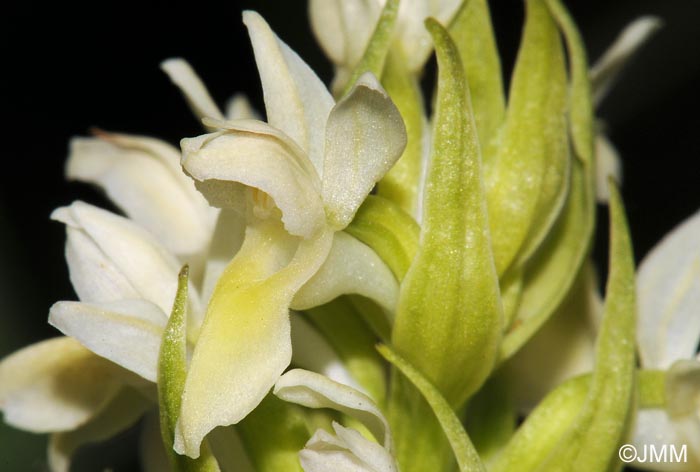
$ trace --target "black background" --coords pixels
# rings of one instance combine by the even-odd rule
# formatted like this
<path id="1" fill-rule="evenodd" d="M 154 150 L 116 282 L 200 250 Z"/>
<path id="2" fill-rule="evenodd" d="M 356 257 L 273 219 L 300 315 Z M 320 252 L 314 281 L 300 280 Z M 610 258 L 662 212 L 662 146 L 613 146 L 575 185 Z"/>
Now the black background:
<path id="1" fill-rule="evenodd" d="M 178 92 L 157 66 L 163 59 L 176 56 L 187 58 L 204 80 L 216 101 L 222 105 L 234 92 L 245 92 L 259 111 L 263 109 L 259 82 L 246 33 L 240 20 L 241 9 L 254 8 L 266 17 L 275 31 L 312 66 L 327 83 L 332 71 L 309 31 L 305 1 L 240 1 L 219 2 L 111 1 L 83 4 L 51 4 L 34 1 L 10 2 L 0 18 L 0 100 L 3 126 L 0 144 L 0 310 L 0 356 L 37 339 L 57 334 L 45 322 L 49 306 L 57 300 L 74 299 L 63 257 L 63 226 L 48 219 L 51 210 L 79 198 L 108 207 L 109 203 L 90 187 L 64 181 L 62 173 L 69 137 L 87 133 L 92 125 L 108 130 L 153 135 L 175 143 L 181 138 L 202 133 Z M 671 228 L 697 210 L 700 205 L 698 185 L 700 150 L 698 142 L 700 66 L 700 3 L 689 0 L 593 0 L 568 3 L 586 40 L 591 58 L 595 60 L 626 24 L 639 15 L 652 13 L 663 17 L 666 26 L 641 52 L 599 111 L 624 161 L 624 194 L 638 260 Z M 491 3 L 505 70 L 509 70 L 516 50 L 522 19 L 522 5 L 520 0 L 503 0 Z M 606 222 L 599 224 L 596 257 L 603 263 Z M 9 453 L 6 444 L 0 444 L 0 464 Z M 41 459 L 34 457 L 34 470 L 41 470 Z"/>

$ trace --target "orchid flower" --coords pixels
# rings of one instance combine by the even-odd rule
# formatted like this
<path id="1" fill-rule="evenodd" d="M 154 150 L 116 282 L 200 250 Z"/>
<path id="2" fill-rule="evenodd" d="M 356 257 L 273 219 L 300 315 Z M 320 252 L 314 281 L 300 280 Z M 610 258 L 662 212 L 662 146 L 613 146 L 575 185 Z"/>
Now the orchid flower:
<path id="1" fill-rule="evenodd" d="M 662 241 L 654 247 L 641 263 L 637 279 L 637 289 L 640 302 L 639 309 L 638 342 L 641 368 L 666 371 L 665 391 L 666 408 L 640 409 L 634 432 L 633 443 L 639 446 L 673 444 L 679 449 L 684 445 L 688 446 L 688 464 L 700 467 L 700 358 L 697 353 L 700 340 L 700 247 L 700 213 L 696 213 L 666 235 Z M 674 464 L 653 464 L 657 470 L 674 470 Z M 645 464 L 640 463 L 635 466 L 645 468 Z"/>
<path id="2" fill-rule="evenodd" d="M 305 472 L 322 472 L 330 470 L 366 472 L 397 472 L 398 468 L 392 453 L 392 438 L 388 423 L 381 411 L 371 398 L 352 388 L 333 381 L 322 375 L 300 369 L 294 369 L 281 376 L 274 386 L 274 394 L 283 400 L 310 408 L 330 408 L 345 414 L 362 422 L 380 444 L 365 437 L 358 431 L 333 422 L 332 427 L 335 435 L 323 429 L 318 429 L 299 453 L 299 459 Z"/>
<path id="3" fill-rule="evenodd" d="M 258 405 L 289 363 L 292 354 L 288 311 L 297 292 L 320 270 L 337 239 L 333 235 L 347 226 L 376 181 L 393 165 L 405 146 L 404 126 L 394 105 L 371 74 L 363 76 L 344 99 L 336 104 L 324 86 L 308 66 L 275 35 L 264 20 L 254 12 L 244 12 L 244 22 L 249 30 L 265 94 L 268 123 L 249 120 L 230 121 L 204 120 L 207 126 L 219 128 L 217 132 L 182 141 L 183 167 L 212 205 L 236 209 L 247 215 L 245 242 L 215 287 L 189 368 L 182 398 L 182 409 L 175 435 L 175 450 L 196 459 L 202 439 L 216 426 L 236 424 Z"/>
<path id="4" fill-rule="evenodd" d="M 324 51 L 336 67 L 336 84 L 344 84 L 349 78 L 351 73 L 360 61 L 366 49 L 384 8 L 395 8 L 396 1 L 376 0 L 362 0 L 340 1 L 312 0 L 309 5 L 310 18 L 313 31 Z M 432 17 L 444 24 L 448 24 L 462 4 L 460 0 L 406 0 L 399 3 L 393 35 L 396 43 L 407 63 L 408 69 L 415 72 L 421 69 L 432 50 L 432 42 L 423 25 L 425 18 Z"/>

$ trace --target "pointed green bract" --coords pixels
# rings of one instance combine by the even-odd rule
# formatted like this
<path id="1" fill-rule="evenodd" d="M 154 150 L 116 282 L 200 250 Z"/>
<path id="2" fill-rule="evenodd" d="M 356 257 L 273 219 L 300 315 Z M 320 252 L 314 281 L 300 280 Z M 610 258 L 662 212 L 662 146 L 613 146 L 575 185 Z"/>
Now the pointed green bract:
<path id="1" fill-rule="evenodd" d="M 386 345 L 379 345 L 377 348 L 384 358 L 401 371 L 421 393 L 432 409 L 449 441 L 461 472 L 470 472 L 485 471 L 478 454 L 466 433 L 460 421 L 447 401 L 427 378 L 408 362 Z"/>
<path id="2" fill-rule="evenodd" d="M 488 160 L 495 148 L 493 141 L 496 137 L 505 117 L 505 101 L 500 61 L 492 27 L 487 0 L 466 0 L 451 24 L 449 30 L 459 50 L 470 92 L 474 117 L 484 160 Z"/>
<path id="3" fill-rule="evenodd" d="M 389 267 L 399 282 L 403 279 L 417 251 L 420 228 L 413 218 L 392 201 L 382 197 L 370 195 L 363 202 L 352 221 L 345 231 L 372 248 Z"/>
<path id="4" fill-rule="evenodd" d="M 187 296 L 189 273 L 189 267 L 184 265 L 178 277 L 178 288 L 170 318 L 164 332 L 159 356 L 158 381 L 158 392 L 160 412 L 161 432 L 165 448 L 174 470 L 180 472 L 214 472 L 220 470 L 205 442 L 198 460 L 176 454 L 173 450 L 173 445 L 176 425 L 179 418 L 183 392 L 187 373 L 186 360 L 187 341 L 186 336 L 186 324 Z"/>
<path id="5" fill-rule="evenodd" d="M 407 138 L 407 145 L 400 159 L 381 181 L 378 186 L 378 194 L 394 202 L 410 215 L 417 216 L 419 204 L 421 180 L 423 175 L 423 159 L 426 122 L 423 100 L 418 79 L 407 67 L 399 51 L 391 51 L 388 56 L 382 77 L 382 84 L 396 105 L 405 123 Z"/>
<path id="6" fill-rule="evenodd" d="M 431 165 L 426 183 L 421 241 L 416 257 L 402 283 L 393 334 L 393 342 L 399 352 L 434 383 L 451 404 L 460 405 L 481 385 L 492 368 L 501 334 L 503 320 L 497 279 L 491 249 L 482 178 L 479 146 L 470 106 L 467 86 L 457 50 L 447 31 L 434 20 L 429 19 L 425 23 L 435 41 L 439 68 L 438 91 Z"/>
<path id="7" fill-rule="evenodd" d="M 537 331 L 550 317 L 568 294 L 582 266 L 589 248 L 594 226 L 595 206 L 595 195 L 590 167 L 577 160 L 572 163 L 571 188 L 564 208 L 551 233 L 540 249 L 525 266 L 522 294 L 512 321 L 508 327 L 501 348 L 500 360 L 505 360 L 517 352 Z"/>
<path id="8" fill-rule="evenodd" d="M 593 138 L 594 134 L 593 123 L 593 106 L 591 94 L 591 86 L 588 74 L 588 63 L 585 48 L 581 37 L 569 13 L 562 4 L 560 0 L 547 0 L 547 4 L 553 16 L 564 36 L 567 45 L 570 67 L 570 112 L 569 119 L 573 144 L 577 157 L 587 165 L 592 165 L 593 155 Z"/>
<path id="9" fill-rule="evenodd" d="M 634 259 L 628 229 L 621 198 L 615 186 L 611 181 L 610 222 L 611 226 L 610 249 L 610 264 L 604 315 L 596 348 L 596 362 L 587 398 L 571 429 L 563 436 L 543 467 L 543 471 L 556 470 L 588 471 L 595 470 L 606 470 L 618 462 L 617 449 L 624 438 L 625 430 L 634 411 L 635 381 L 635 324 L 636 320 Z"/>
<path id="10" fill-rule="evenodd" d="M 497 271 L 500 276 L 513 265 L 518 265 L 525 261 L 539 245 L 558 215 L 567 193 L 569 178 L 569 154 L 566 121 L 566 76 L 564 56 L 558 31 L 543 0 L 527 0 L 526 5 L 526 22 L 520 49 L 512 80 L 506 119 L 496 155 L 485 162 L 484 172 L 487 186 L 487 199 Z"/>
<path id="11" fill-rule="evenodd" d="M 393 37 L 394 27 L 398 14 L 399 4 L 399 0 L 388 0 L 385 5 L 380 15 L 379 20 L 369 41 L 366 49 L 360 61 L 355 67 L 350 78 L 343 88 L 343 96 L 348 93 L 358 78 L 367 72 L 371 72 L 377 77 L 381 77 L 385 62 Z"/>

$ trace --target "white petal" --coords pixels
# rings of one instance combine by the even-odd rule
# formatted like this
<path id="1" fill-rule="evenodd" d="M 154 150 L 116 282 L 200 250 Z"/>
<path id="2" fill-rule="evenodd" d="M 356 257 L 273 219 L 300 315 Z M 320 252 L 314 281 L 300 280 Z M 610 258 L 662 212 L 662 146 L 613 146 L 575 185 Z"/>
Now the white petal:
<path id="1" fill-rule="evenodd" d="M 12 354 L 0 361 L 0 408 L 4 413 L 4 419 L 10 425 L 33 432 L 46 432 L 71 430 L 85 423 L 103 408 L 118 392 L 119 386 L 110 373 L 111 367 L 108 362 L 81 346 L 75 339 L 60 337 L 34 344 Z"/>
<path id="2" fill-rule="evenodd" d="M 248 29 L 261 79 L 266 107 L 268 122 L 288 135 L 309 155 L 310 159 L 320 174 L 322 170 L 325 129 L 327 119 L 334 102 L 333 98 L 318 77 L 300 57 L 278 38 L 259 14 L 247 10 L 243 15 L 243 20 Z"/>
<path id="3" fill-rule="evenodd" d="M 639 314 L 638 339 L 641 362 L 644 368 L 666 369 L 676 360 L 695 357 L 700 339 L 700 247 L 700 211 L 666 235 L 643 260 L 638 270 L 637 285 Z"/>
<path id="4" fill-rule="evenodd" d="M 69 472 L 71 456 L 83 445 L 90 443 L 103 441 L 130 427 L 149 409 L 155 406 L 139 394 L 130 389 L 122 389 L 118 395 L 94 418 L 84 425 L 75 430 L 52 435 L 49 443 L 48 454 L 48 460 L 52 472 Z"/>
<path id="5" fill-rule="evenodd" d="M 81 300 L 87 302 L 104 302 L 113 301 L 123 298 L 141 298 L 153 302 L 166 313 L 170 312 L 175 295 L 179 265 L 176 259 L 147 232 L 128 219 L 113 214 L 77 200 L 70 206 L 57 209 L 52 215 L 53 219 L 63 222 L 70 228 L 80 231 L 81 235 L 68 243 L 67 258 L 72 283 Z M 133 292 L 125 289 L 125 293 L 111 293 L 115 298 L 109 298 L 109 284 L 115 280 L 122 289 L 126 282 L 140 297 L 133 297 Z"/>
<path id="6" fill-rule="evenodd" d="M 241 184 L 261 190 L 270 196 L 282 213 L 282 220 L 290 234 L 309 237 L 325 226 L 325 215 L 314 176 L 301 164 L 306 158 L 297 154 L 287 144 L 274 133 L 279 133 L 258 122 L 256 131 L 249 131 L 250 126 L 240 130 L 233 129 L 182 140 L 183 166 L 195 179 L 203 183 L 212 182 L 212 186 L 199 186 L 212 205 L 230 205 L 230 197 L 243 198 L 235 193 L 241 189 Z M 269 134 L 262 134 L 259 129 L 269 130 Z"/>
<path id="7" fill-rule="evenodd" d="M 256 120 L 260 120 L 261 118 L 258 112 L 253 107 L 245 95 L 240 94 L 236 94 L 227 102 L 226 107 L 225 120 L 238 120 L 243 119 Z"/>
<path id="8" fill-rule="evenodd" d="M 592 92 L 595 103 L 599 104 L 608 92 L 623 69 L 638 49 L 661 27 L 662 23 L 659 18 L 652 16 L 645 16 L 637 19 L 623 30 L 614 42 L 590 70 L 590 76 L 592 87 Z"/>
<path id="9" fill-rule="evenodd" d="M 188 102 L 194 114 L 200 118 L 208 117 L 218 119 L 222 119 L 223 115 L 211 97 L 202 81 L 187 61 L 180 58 L 172 58 L 161 63 L 161 68 L 169 77 L 176 86 L 181 90 Z"/>
<path id="10" fill-rule="evenodd" d="M 365 438 L 357 431 L 353 429 L 346 428 L 334 422 L 333 427 L 339 439 L 343 441 L 354 455 L 370 466 L 372 470 L 379 472 L 390 471 L 397 471 L 394 459 L 388 451 L 375 442 L 370 441 Z"/>
<path id="11" fill-rule="evenodd" d="M 110 199 L 132 219 L 149 231 L 170 250 L 179 255 L 190 255 L 200 253 L 208 244 L 213 226 L 211 211 L 206 201 L 196 190 L 192 181 L 179 167 L 180 153 L 168 144 L 161 142 L 156 146 L 152 138 L 100 133 L 100 138 L 74 138 L 71 142 L 71 149 L 66 168 L 67 177 L 98 185 L 104 189 Z"/>
<path id="12" fill-rule="evenodd" d="M 381 3 L 376 0 L 311 0 L 308 7 L 312 29 L 320 45 L 324 51 L 335 64 L 352 68 L 358 63 L 364 52 L 378 20 L 381 10 Z"/>
<path id="13" fill-rule="evenodd" d="M 334 422 L 333 427 L 338 436 L 334 436 L 323 430 L 318 430 L 307 443 L 305 447 L 299 454 L 300 461 L 305 472 L 325 472 L 331 470 L 337 472 L 388 472 L 397 470 L 394 459 L 386 450 L 377 444 L 364 438 L 356 431 L 345 428 Z"/>
<path id="14" fill-rule="evenodd" d="M 341 232 L 336 232 L 330 254 L 321 268 L 302 288 L 295 297 L 292 304 L 292 309 L 303 310 L 324 304 L 343 294 L 358 294 L 373 300 L 388 312 L 393 314 L 398 296 L 398 285 L 391 271 L 373 250 L 347 233 Z"/>
<path id="15" fill-rule="evenodd" d="M 58 302 L 50 308 L 49 322 L 65 334 L 73 338 L 98 355 L 104 357 L 152 382 L 157 381 L 157 363 L 162 335 L 168 317 L 159 307 L 145 300 L 123 300 L 98 304 L 75 302 Z"/>
<path id="16" fill-rule="evenodd" d="M 373 400 L 364 394 L 352 388 L 334 381 L 320 374 L 300 369 L 294 369 L 282 375 L 275 385 L 273 393 L 283 400 L 311 408 L 331 408 L 357 418 L 370 430 L 377 440 L 382 441 L 385 448 L 391 451 L 392 447 L 391 433 L 387 421 Z"/>
<path id="17" fill-rule="evenodd" d="M 406 133 L 404 124 L 400 114 L 391 100 L 371 73 L 365 73 L 355 84 L 349 94 L 334 107 L 329 117 L 326 132 L 326 151 L 323 175 L 323 199 L 330 222 L 338 229 L 342 229 L 349 224 L 358 208 L 375 185 L 394 164 L 401 155 L 406 144 Z"/>
<path id="18" fill-rule="evenodd" d="M 613 145 L 604 133 L 600 132 L 595 136 L 595 146 L 596 164 L 595 168 L 596 174 L 596 198 L 598 203 L 607 204 L 610 194 L 608 179 L 610 176 L 620 186 L 622 182 L 622 167 L 621 160 L 617 151 Z"/>
<path id="19" fill-rule="evenodd" d="M 336 382 L 353 387 L 358 390 L 362 390 L 345 367 L 339 357 L 318 331 L 299 314 L 292 312 L 290 315 L 292 343 L 292 364 L 304 369 L 320 373 Z"/>

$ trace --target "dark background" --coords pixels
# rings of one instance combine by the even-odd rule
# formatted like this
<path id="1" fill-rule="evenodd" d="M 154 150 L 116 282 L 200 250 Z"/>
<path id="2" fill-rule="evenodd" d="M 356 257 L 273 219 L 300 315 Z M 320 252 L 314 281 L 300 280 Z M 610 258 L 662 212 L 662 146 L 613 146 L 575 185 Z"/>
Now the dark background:
<path id="1" fill-rule="evenodd" d="M 157 66 L 165 57 L 186 57 L 205 81 L 215 100 L 222 105 L 235 91 L 247 94 L 257 109 L 263 110 L 260 88 L 249 42 L 239 16 L 242 9 L 254 8 L 266 17 L 275 31 L 312 66 L 327 83 L 332 71 L 314 40 L 307 24 L 305 0 L 222 2 L 109 1 L 87 4 L 56 5 L 34 1 L 11 2 L 0 19 L 0 99 L 2 119 L 0 208 L 0 357 L 32 341 L 57 334 L 45 322 L 49 306 L 57 300 L 74 299 L 63 257 L 63 226 L 48 219 L 51 210 L 79 198 L 108 207 L 109 203 L 89 187 L 64 181 L 62 173 L 69 137 L 86 133 L 90 127 L 157 136 L 175 143 L 181 138 L 202 133 L 178 92 Z M 599 112 L 624 160 L 624 193 L 638 261 L 665 233 L 700 207 L 698 184 L 700 149 L 696 131 L 700 122 L 700 27 L 700 3 L 687 0 L 591 0 L 568 3 L 586 40 L 591 58 L 595 60 L 626 24 L 638 16 L 652 13 L 664 18 L 665 28 L 643 49 Z M 23 434 L 0 437 L 0 470 L 44 470 L 41 443 Z M 523 16 L 520 0 L 503 0 L 491 3 L 505 70 L 509 70 L 516 50 Z M 598 230 L 597 258 L 604 262 L 605 221 Z M 107 455 L 104 464 L 120 465 L 118 458 Z M 22 467 L 10 465 L 10 456 L 19 456 Z M 116 470 L 131 470 L 124 464 Z"/>

